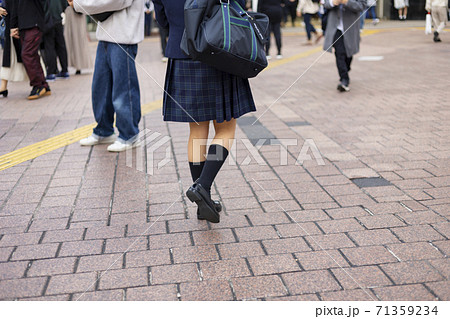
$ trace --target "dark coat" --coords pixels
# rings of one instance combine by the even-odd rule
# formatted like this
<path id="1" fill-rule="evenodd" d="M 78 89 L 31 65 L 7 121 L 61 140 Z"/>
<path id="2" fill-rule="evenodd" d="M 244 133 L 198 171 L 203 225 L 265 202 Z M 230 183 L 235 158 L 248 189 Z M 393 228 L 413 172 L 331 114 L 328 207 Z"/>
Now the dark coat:
<path id="1" fill-rule="evenodd" d="M 3 7 L 7 10 L 8 14 L 5 18 L 5 22 L 6 26 L 5 31 L 5 40 L 3 53 L 2 66 L 9 68 L 11 65 L 11 50 L 10 31 L 10 17 L 11 7 L 10 3 L 15 1 L 13 0 L 3 0 Z M 13 42 L 15 49 L 17 57 L 18 62 L 22 62 L 21 53 L 21 47 L 20 40 L 13 38 Z"/>
<path id="2" fill-rule="evenodd" d="M 156 19 L 160 26 L 164 28 L 169 28 L 169 36 L 165 54 L 168 58 L 177 59 L 187 59 L 187 57 L 180 48 L 180 45 L 184 30 L 184 6 L 185 0 L 153 0 L 155 8 Z M 245 7 L 245 0 L 238 0 L 238 3 L 243 7 Z"/>
<path id="3" fill-rule="evenodd" d="M 61 22 L 62 20 L 61 13 L 63 13 L 68 6 L 68 4 L 67 0 L 49 0 L 49 12 L 51 15 L 52 19 L 54 23 Z"/>
<path id="4" fill-rule="evenodd" d="M 271 23 L 281 23 L 283 14 L 282 9 L 282 5 L 284 2 L 284 0 L 259 0 L 258 3 L 258 12 L 264 13 L 268 16 Z"/>
<path id="5" fill-rule="evenodd" d="M 9 12 L 11 15 L 11 28 L 19 28 L 19 30 L 24 30 L 33 28 L 38 26 L 41 30 L 43 29 L 45 16 L 44 12 L 44 8 L 48 0 L 14 0 L 11 4 L 11 12 Z"/>

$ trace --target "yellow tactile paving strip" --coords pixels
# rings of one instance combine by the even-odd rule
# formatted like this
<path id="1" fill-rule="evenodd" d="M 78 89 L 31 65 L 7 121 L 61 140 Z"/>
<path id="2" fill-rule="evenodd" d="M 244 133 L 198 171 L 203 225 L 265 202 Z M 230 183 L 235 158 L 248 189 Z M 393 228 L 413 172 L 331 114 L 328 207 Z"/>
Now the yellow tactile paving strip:
<path id="1" fill-rule="evenodd" d="M 45 140 L 22 148 L 1 156 L 0 157 L 0 171 L 1 171 L 19 164 L 50 152 L 57 149 L 71 144 L 89 136 L 95 126 L 95 123 L 93 123 L 71 131 Z M 141 108 L 144 115 L 162 107 L 162 100 L 158 100 L 141 106 Z"/>
<path id="2" fill-rule="evenodd" d="M 95 123 L 93 123 L 71 131 L 19 149 L 1 156 L 0 157 L 0 171 L 4 170 L 19 164 L 35 158 L 65 146 L 69 145 L 89 136 L 95 126 Z M 322 51 L 322 47 L 319 46 L 312 49 L 281 60 L 271 62 L 269 66 L 265 70 L 269 70 L 294 61 Z M 158 100 L 147 104 L 142 105 L 142 114 L 144 115 L 162 107 L 162 100 Z M 381 30 L 364 30 L 362 35 L 364 36 L 374 34 L 383 31 L 387 31 L 387 29 Z"/>

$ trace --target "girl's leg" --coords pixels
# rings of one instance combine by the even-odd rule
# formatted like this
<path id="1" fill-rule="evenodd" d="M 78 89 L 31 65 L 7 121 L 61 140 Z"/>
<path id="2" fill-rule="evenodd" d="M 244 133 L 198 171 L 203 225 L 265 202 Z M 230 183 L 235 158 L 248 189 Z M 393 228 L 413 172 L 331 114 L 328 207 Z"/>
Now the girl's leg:
<path id="1" fill-rule="evenodd" d="M 224 163 L 229 153 L 229 151 L 234 141 L 236 126 L 236 120 L 234 119 L 227 122 L 218 123 L 214 120 L 215 136 L 208 150 L 208 153 L 204 167 L 198 181 L 206 191 L 210 192 L 211 186 L 214 180 Z"/>
<path id="2" fill-rule="evenodd" d="M 236 119 L 231 119 L 230 121 L 226 122 L 218 123 L 214 120 L 215 136 L 211 144 L 211 145 L 215 144 L 220 145 L 228 150 L 230 149 L 234 141 L 235 134 L 236 128 Z"/>
<path id="3" fill-rule="evenodd" d="M 0 88 L 0 92 L 3 91 L 7 90 L 7 88 L 8 80 L 6 80 L 2 79 L 1 82 Z"/>
<path id="4" fill-rule="evenodd" d="M 200 177 L 203 167 L 205 163 L 206 146 L 209 132 L 209 121 L 207 122 L 193 123 L 189 123 L 190 129 L 190 133 L 188 145 L 188 157 L 191 174 L 192 178 L 194 182 Z"/>

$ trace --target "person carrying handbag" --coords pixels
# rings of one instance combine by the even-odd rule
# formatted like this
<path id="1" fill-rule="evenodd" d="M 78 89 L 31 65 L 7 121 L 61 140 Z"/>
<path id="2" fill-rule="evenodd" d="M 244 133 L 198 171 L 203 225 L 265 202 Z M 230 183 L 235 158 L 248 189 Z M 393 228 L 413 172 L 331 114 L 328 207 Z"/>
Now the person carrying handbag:
<path id="1" fill-rule="evenodd" d="M 92 135 L 80 141 L 81 146 L 90 146 L 100 144 L 110 144 L 106 149 L 111 152 L 121 152 L 138 146 L 139 123 L 141 119 L 141 108 L 139 83 L 135 63 L 139 43 L 144 40 L 144 0 L 78 0 L 74 1 L 68 0 L 69 4 L 77 11 L 91 15 L 100 21 L 96 33 L 98 43 L 92 87 L 92 105 L 95 119 L 97 123 Z M 114 115 L 116 119 L 116 124 L 119 134 L 117 139 L 114 130 Z"/>
<path id="2" fill-rule="evenodd" d="M 434 29 L 434 33 L 433 42 L 441 42 L 440 34 L 444 29 L 448 21 L 448 0 L 426 0 L 425 10 L 431 13 Z"/>
<path id="3" fill-rule="evenodd" d="M 247 113 L 256 110 L 248 80 L 219 70 L 202 62 L 191 60 L 180 48 L 182 38 L 185 27 L 184 20 L 184 8 L 185 0 L 154 0 L 155 10 L 157 22 L 164 28 L 169 27 L 169 39 L 165 54 L 169 58 L 166 75 L 163 108 L 164 121 L 185 122 L 189 123 L 190 133 L 188 143 L 188 158 L 191 175 L 194 183 L 186 193 L 188 198 L 198 204 L 197 218 L 216 223 L 220 221 L 221 204 L 211 199 L 211 186 L 224 163 L 228 155 L 234 139 L 236 127 L 236 119 Z M 215 135 L 208 149 L 206 145 L 211 120 L 215 129 Z M 245 6 L 245 0 L 237 0 L 241 7 Z"/>

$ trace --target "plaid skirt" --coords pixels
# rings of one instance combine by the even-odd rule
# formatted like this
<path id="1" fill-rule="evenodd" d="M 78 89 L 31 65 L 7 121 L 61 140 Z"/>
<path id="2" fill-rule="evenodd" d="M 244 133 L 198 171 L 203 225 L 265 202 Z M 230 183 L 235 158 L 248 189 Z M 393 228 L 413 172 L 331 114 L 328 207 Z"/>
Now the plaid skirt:
<path id="1" fill-rule="evenodd" d="M 189 60 L 175 59 L 169 59 L 166 74 L 163 108 L 164 121 L 187 122 L 199 122 L 215 120 L 219 123 L 236 119 L 245 114 L 251 112 L 256 111 L 255 105 L 248 80 L 220 71 L 201 62 Z"/>

